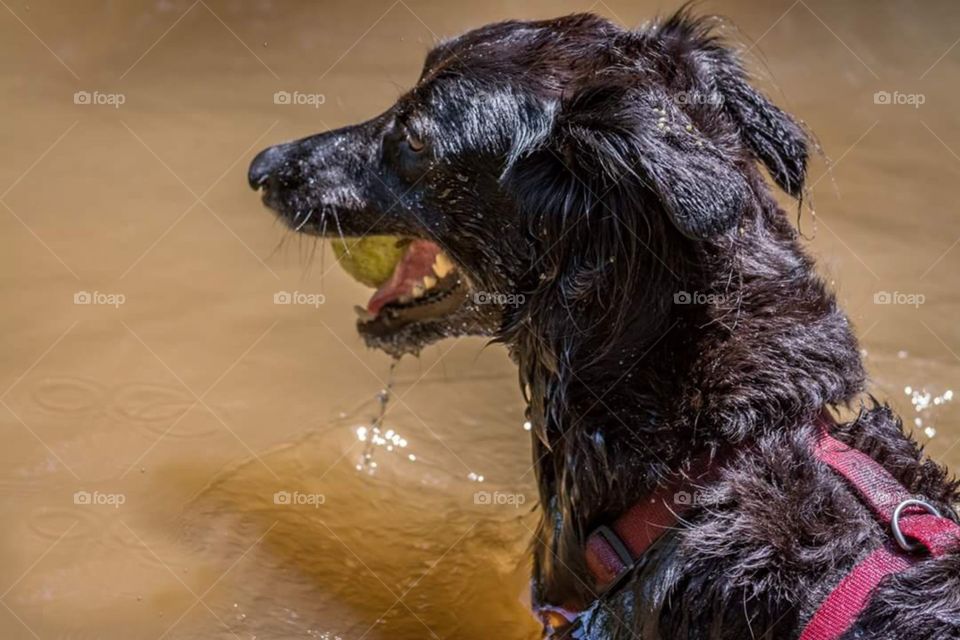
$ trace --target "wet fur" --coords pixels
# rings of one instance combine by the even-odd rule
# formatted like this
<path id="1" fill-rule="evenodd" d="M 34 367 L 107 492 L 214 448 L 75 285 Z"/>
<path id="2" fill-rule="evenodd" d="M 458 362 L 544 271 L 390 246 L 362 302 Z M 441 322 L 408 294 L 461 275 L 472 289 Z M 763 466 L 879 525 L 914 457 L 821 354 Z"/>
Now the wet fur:
<path id="1" fill-rule="evenodd" d="M 713 34 L 713 23 L 682 13 L 631 32 L 589 14 L 533 23 L 507 22 L 484 27 L 438 46 L 428 57 L 419 84 L 386 114 L 361 125 L 288 144 L 269 203 L 290 218 L 305 207 L 321 212 L 316 227 L 332 212 L 347 233 L 406 233 L 435 239 L 462 267 L 476 289 L 524 296 L 524 305 L 505 307 L 468 332 L 495 335 L 516 359 L 533 429 L 533 452 L 543 517 L 533 545 L 535 596 L 541 603 L 586 605 L 595 599 L 583 558 L 584 537 L 646 495 L 667 474 L 704 450 L 738 449 L 719 483 L 705 489 L 687 527 L 667 533 L 587 629 L 590 639 L 695 639 L 793 638 L 845 571 L 887 535 L 841 479 L 810 456 L 811 421 L 822 409 L 859 403 L 865 378 L 853 329 L 798 242 L 798 236 L 761 173 L 761 165 L 780 189 L 799 199 L 803 194 L 809 139 L 800 125 L 752 87 L 734 52 Z M 960 638 L 960 553 L 918 564 L 884 583 L 847 638 Z M 912 491 L 923 494 L 946 511 L 957 499 L 957 486 L 906 436 L 896 415 L 870 400 L 853 422 L 839 426 L 839 437 L 874 456 Z M 437 141 L 431 171 L 379 157 L 376 151 L 395 125 L 420 109 L 423 136 Z M 459 317 L 456 324 L 420 327 L 383 349 L 416 351 L 424 342 L 463 332 Z M 381 183 L 414 193 L 397 206 L 363 171 L 377 172 Z M 301 189 L 303 174 L 322 182 L 335 165 L 336 189 Z M 698 304 L 677 304 L 686 295 L 696 295 Z"/>
<path id="2" fill-rule="evenodd" d="M 570 233 L 542 259 L 555 276 L 513 322 L 511 339 L 530 398 L 530 414 L 539 437 L 534 444 L 544 515 L 534 552 L 540 599 L 556 604 L 587 604 L 595 598 L 583 561 L 583 540 L 590 529 L 622 512 L 655 486 L 659 478 L 701 451 L 752 442 L 717 485 L 704 490 L 702 510 L 685 530 L 667 535 L 588 632 L 594 638 L 794 638 L 821 600 L 853 564 L 887 535 L 843 482 L 810 457 L 811 421 L 822 407 L 849 404 L 863 388 L 863 374 L 858 349 L 847 320 L 797 242 L 796 234 L 760 177 L 755 162 L 763 163 L 779 186 L 796 197 L 802 194 L 807 152 L 807 138 L 796 123 L 748 86 L 736 59 L 697 22 L 680 15 L 657 27 L 653 57 L 683 71 L 670 72 L 654 63 L 643 79 L 658 82 L 632 96 L 628 81 L 615 71 L 602 99 L 571 102 L 569 119 L 582 118 L 601 131 L 626 116 L 653 137 L 648 96 L 677 91 L 720 92 L 724 108 L 666 112 L 671 128 L 692 126 L 717 146 L 721 169 L 705 170 L 701 159 L 691 180 L 733 181 L 726 171 L 738 168 L 734 188 L 747 191 L 724 198 L 708 191 L 699 197 L 741 207 L 735 225 L 696 208 L 691 215 L 701 226 L 679 234 L 635 210 L 670 209 L 659 189 L 682 183 L 684 167 L 672 167 L 662 188 L 655 175 L 636 180 L 608 174 L 654 150 L 648 163 L 689 163 L 697 148 L 663 152 L 645 140 L 621 150 L 622 140 L 595 142 L 579 180 L 565 185 L 571 193 L 551 194 L 526 206 L 550 218 L 545 244 Z M 944 638 L 960 636 L 959 555 L 924 563 L 885 584 L 848 638 Z M 956 501 L 955 485 L 903 433 L 898 419 L 887 409 L 872 404 L 842 430 L 844 439 L 871 453 L 911 489 L 946 507 Z M 698 292 L 711 302 L 687 307 L 673 304 L 677 292 Z M 624 263 L 605 278 L 593 270 L 609 261 Z M 668 264 L 654 264 L 648 256 L 650 245 Z M 625 233 L 646 239 L 643 247 L 632 246 Z M 565 171 L 580 170 L 577 149 Z M 597 220 L 576 213 L 585 201 Z M 606 203 L 589 202 L 593 193 L 607 192 Z M 558 147 L 575 144 L 566 137 L 553 141 Z M 634 219 L 645 226 L 623 230 Z M 555 189 L 557 178 L 540 180 Z M 580 134 L 598 140 L 595 129 Z"/>
<path id="3" fill-rule="evenodd" d="M 556 604 L 587 604 L 595 598 L 582 554 L 585 535 L 594 527 L 618 515 L 696 453 L 752 441 L 752 445 L 701 498 L 704 507 L 685 530 L 667 535 L 588 632 L 591 638 L 794 638 L 822 599 L 853 564 L 888 535 L 844 483 L 810 456 L 811 421 L 822 407 L 849 404 L 862 389 L 864 376 L 857 346 L 847 320 L 797 242 L 797 235 L 760 177 L 755 163 L 763 163 L 779 186 L 796 197 L 802 194 L 808 139 L 796 123 L 748 86 L 737 60 L 698 23 L 680 15 L 657 27 L 644 80 L 655 84 L 631 96 L 630 81 L 614 71 L 602 99 L 572 98 L 569 119 L 582 118 L 601 131 L 625 116 L 654 136 L 647 96 L 680 91 L 720 92 L 724 106 L 666 114 L 673 129 L 690 124 L 718 148 L 722 170 L 704 171 L 702 160 L 692 180 L 730 181 L 729 167 L 736 167 L 747 193 L 719 200 L 743 204 L 734 226 L 699 209 L 692 214 L 704 227 L 678 234 L 667 226 L 637 212 L 667 208 L 654 175 L 639 181 L 608 174 L 654 150 L 650 163 L 688 163 L 696 148 L 675 156 L 641 140 L 633 150 L 605 140 L 583 160 L 582 176 L 564 186 L 571 192 L 531 198 L 527 208 L 548 217 L 544 263 L 555 274 L 513 321 L 510 337 L 530 399 L 530 414 L 539 437 L 534 444 L 544 515 L 534 552 L 540 599 Z M 848 638 L 947 638 L 960 636 L 959 555 L 924 563 L 885 584 Z M 844 439 L 871 453 L 911 489 L 946 507 L 956 501 L 956 486 L 904 435 L 899 421 L 887 408 L 869 404 L 855 422 L 843 426 Z M 690 307 L 672 304 L 678 292 L 698 292 L 714 302 Z M 603 277 L 593 270 L 609 261 L 626 263 Z M 564 171 L 575 174 L 580 169 L 577 149 Z M 542 178 L 532 189 L 557 186 L 558 178 Z M 607 192 L 606 203 L 591 203 L 592 194 Z M 599 220 L 576 214 L 583 203 Z M 673 167 L 667 188 L 685 168 Z M 568 137 L 553 141 L 560 156 Z M 626 234 L 646 239 L 639 248 Z M 595 129 L 580 134 L 597 140 Z M 624 230 L 633 220 L 644 226 Z M 649 259 L 655 252 L 666 264 Z"/>

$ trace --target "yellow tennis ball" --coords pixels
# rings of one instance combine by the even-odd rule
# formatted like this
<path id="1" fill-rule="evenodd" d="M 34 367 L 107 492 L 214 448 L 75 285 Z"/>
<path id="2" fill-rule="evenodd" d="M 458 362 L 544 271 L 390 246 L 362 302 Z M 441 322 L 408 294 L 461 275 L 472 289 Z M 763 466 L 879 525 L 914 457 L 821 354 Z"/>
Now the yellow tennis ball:
<path id="1" fill-rule="evenodd" d="M 332 239 L 332 247 L 335 255 L 342 268 L 356 280 L 370 287 L 377 288 L 389 279 L 398 263 L 406 252 L 410 240 L 392 236 L 365 236 L 361 238 Z"/>

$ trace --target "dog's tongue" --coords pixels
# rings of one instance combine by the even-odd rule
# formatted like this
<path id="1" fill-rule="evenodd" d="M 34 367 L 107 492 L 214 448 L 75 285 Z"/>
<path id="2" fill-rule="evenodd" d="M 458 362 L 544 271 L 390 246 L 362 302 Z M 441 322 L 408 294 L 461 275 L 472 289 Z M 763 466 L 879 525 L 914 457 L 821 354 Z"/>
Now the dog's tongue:
<path id="1" fill-rule="evenodd" d="M 426 240 L 413 240 L 404 255 L 395 267 L 391 277 L 379 287 L 369 301 L 367 307 L 368 312 L 375 315 L 388 303 L 399 299 L 404 296 L 413 297 L 415 286 L 423 283 L 424 278 L 433 275 L 432 267 L 441 251 L 438 245 Z"/>

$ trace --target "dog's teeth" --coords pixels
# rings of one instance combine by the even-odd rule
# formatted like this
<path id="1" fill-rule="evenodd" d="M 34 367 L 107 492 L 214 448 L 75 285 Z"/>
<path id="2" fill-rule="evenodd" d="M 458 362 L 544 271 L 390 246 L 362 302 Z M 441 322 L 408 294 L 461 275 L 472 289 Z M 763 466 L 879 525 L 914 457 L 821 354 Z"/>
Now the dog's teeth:
<path id="1" fill-rule="evenodd" d="M 439 278 L 443 278 L 454 269 L 454 265 L 446 255 L 439 252 L 432 266 L 433 273 Z"/>
<path id="2" fill-rule="evenodd" d="M 412 289 L 412 294 L 414 298 L 418 298 L 423 296 L 426 291 L 426 289 L 423 283 L 416 283 Z"/>
<path id="3" fill-rule="evenodd" d="M 354 310 L 360 320 L 365 322 L 374 319 L 375 315 L 371 313 L 366 309 L 359 305 L 355 305 Z"/>
<path id="4" fill-rule="evenodd" d="M 430 289 L 436 285 L 438 281 L 435 277 L 429 276 L 425 276 L 423 279 L 423 284 L 425 289 Z"/>

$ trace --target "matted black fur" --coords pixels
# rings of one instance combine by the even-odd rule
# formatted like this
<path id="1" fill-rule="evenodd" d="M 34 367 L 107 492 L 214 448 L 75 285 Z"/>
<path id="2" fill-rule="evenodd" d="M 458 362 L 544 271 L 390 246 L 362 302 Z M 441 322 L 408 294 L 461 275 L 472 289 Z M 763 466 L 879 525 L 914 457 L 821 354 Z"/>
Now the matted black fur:
<path id="1" fill-rule="evenodd" d="M 818 275 L 760 171 L 762 165 L 780 188 L 798 199 L 803 193 L 809 141 L 802 127 L 753 88 L 734 52 L 712 34 L 711 22 L 682 13 L 631 32 L 593 15 L 489 25 L 442 44 L 430 52 L 418 84 L 385 113 L 368 122 L 267 149 L 251 165 L 250 183 L 265 190 L 264 200 L 296 229 L 320 235 L 389 233 L 427 238 L 443 246 L 476 291 L 513 295 L 523 303 L 490 307 L 468 302 L 451 316 L 408 326 L 392 336 L 365 336 L 370 344 L 398 354 L 451 334 L 487 334 L 506 344 L 518 365 L 534 433 L 533 449 L 543 517 L 533 544 L 535 595 L 543 603 L 587 605 L 596 598 L 584 562 L 584 540 L 593 527 L 611 520 L 700 452 L 732 447 L 740 449 L 718 483 L 704 490 L 686 527 L 665 534 L 586 631 L 591 639 L 793 639 L 831 589 L 856 562 L 888 536 L 842 480 L 811 456 L 812 420 L 824 407 L 850 406 L 863 392 L 864 374 L 852 328 Z M 943 639 L 960 637 L 960 553 L 926 561 L 884 582 L 846 639 Z M 912 491 L 922 494 L 951 517 L 958 486 L 906 436 L 896 415 L 872 401 L 837 436 L 872 455 Z"/>

